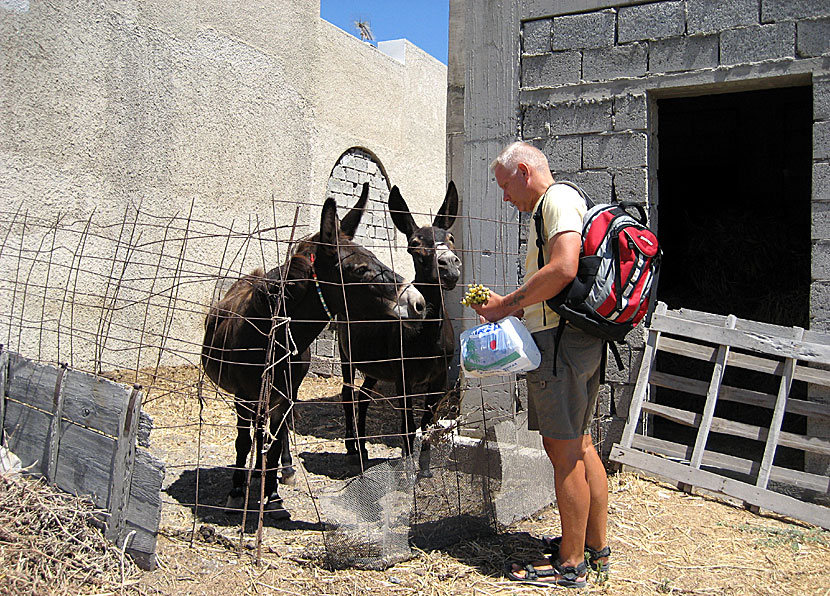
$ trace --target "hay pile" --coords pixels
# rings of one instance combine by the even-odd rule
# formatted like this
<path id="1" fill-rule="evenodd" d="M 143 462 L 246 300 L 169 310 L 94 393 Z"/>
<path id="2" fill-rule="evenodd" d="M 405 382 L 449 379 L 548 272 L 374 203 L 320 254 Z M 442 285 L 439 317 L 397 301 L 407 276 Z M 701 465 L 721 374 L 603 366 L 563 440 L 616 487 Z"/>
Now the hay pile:
<path id="1" fill-rule="evenodd" d="M 36 596 L 57 596 L 81 594 L 122 594 L 133 583 L 132 576 L 137 572 L 131 560 L 106 539 L 98 528 L 91 525 L 95 520 L 95 510 L 89 502 L 54 489 L 45 483 L 17 474 L 0 475 L 0 595 L 30 594 Z"/>

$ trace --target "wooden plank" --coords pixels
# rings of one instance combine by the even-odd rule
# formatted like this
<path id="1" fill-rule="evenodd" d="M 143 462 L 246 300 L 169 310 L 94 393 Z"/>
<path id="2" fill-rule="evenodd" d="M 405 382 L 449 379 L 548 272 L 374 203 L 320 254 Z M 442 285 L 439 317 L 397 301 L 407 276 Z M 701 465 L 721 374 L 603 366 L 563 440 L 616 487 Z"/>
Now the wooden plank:
<path id="1" fill-rule="evenodd" d="M 58 368 L 41 366 L 15 353 L 9 352 L 9 374 L 7 384 L 7 397 L 22 403 L 27 404 L 46 412 L 53 412 L 54 391 L 58 375 Z"/>
<path id="2" fill-rule="evenodd" d="M 60 443 L 63 429 L 62 416 L 65 395 L 63 389 L 66 372 L 66 366 L 62 366 L 58 371 L 56 382 L 54 389 L 53 398 L 52 418 L 50 422 L 49 436 L 47 444 L 45 475 L 47 482 L 54 485 L 60 448 Z"/>
<path id="3" fill-rule="evenodd" d="M 108 507 L 109 518 L 107 525 L 106 537 L 120 547 L 124 544 L 126 517 L 126 511 L 130 495 L 129 491 L 132 479 L 140 408 L 142 399 L 142 394 L 137 384 L 132 390 L 128 402 L 128 406 L 124 410 L 124 417 L 119 435 L 116 442 L 112 463 L 112 482 Z"/>
<path id="4" fill-rule="evenodd" d="M 60 450 L 55 479 L 55 486 L 69 493 L 89 496 L 98 508 L 106 509 L 108 503 L 112 478 L 111 455 L 115 447 L 113 439 L 80 426 L 66 423 Z"/>
<path id="5" fill-rule="evenodd" d="M 775 453 L 777 448 L 787 402 L 791 388 L 796 361 L 788 358 L 785 363 L 785 371 L 781 378 L 780 384 L 772 419 L 770 423 L 763 457 L 756 485 L 762 488 L 766 488 Z M 797 335 L 803 335 L 803 329 L 795 327 Z M 798 341 L 799 337 L 794 338 Z"/>
<path id="6" fill-rule="evenodd" d="M 649 379 L 650 385 L 681 391 L 692 395 L 705 396 L 708 386 L 706 382 L 695 379 L 691 379 L 658 371 L 653 371 Z M 746 389 L 722 385 L 719 397 L 720 401 L 729 401 L 773 409 L 775 405 L 775 397 L 769 394 Z M 812 417 L 830 419 L 830 405 L 821 403 L 794 399 L 788 399 L 786 406 L 787 413 Z M 733 359 L 739 356 L 733 352 L 730 359 L 730 367 L 734 364 Z M 667 341 L 668 337 L 662 340 Z"/>
<path id="7" fill-rule="evenodd" d="M 156 563 L 154 555 L 161 516 L 161 491 L 165 470 L 164 463 L 145 450 L 140 448 L 136 450 L 130 497 L 126 512 L 125 536 L 134 529 L 136 533 L 129 543 L 127 549 L 142 569 L 155 569 Z"/>
<path id="8" fill-rule="evenodd" d="M 648 396 L 648 379 L 654 363 L 660 341 L 660 333 L 650 329 L 647 338 L 633 394 L 630 403 L 628 416 L 621 441 L 624 446 L 630 447 L 639 421 L 642 406 Z M 666 310 L 666 303 L 659 303 L 655 309 L 655 314 L 663 314 Z"/>
<path id="9" fill-rule="evenodd" d="M 728 346 L 720 345 L 712 376 L 707 393 L 706 401 L 700 423 L 691 460 L 691 466 L 696 468 L 700 466 L 711 426 L 712 420 L 724 374 L 730 350 Z M 725 324 L 727 329 L 734 329 L 737 321 L 736 316 L 730 315 L 726 320 Z"/>
<path id="10" fill-rule="evenodd" d="M 63 417 L 75 423 L 80 424 L 113 437 L 118 436 L 119 422 L 123 415 L 123 410 L 128 400 L 129 388 L 115 382 L 78 371 L 74 371 L 64 381 L 63 391 L 67 394 L 64 402 Z M 9 353 L 10 365 L 8 395 L 22 403 L 26 403 L 45 411 L 53 411 L 53 404 L 51 399 L 59 369 L 53 366 L 35 363 L 15 353 Z M 119 392 L 123 395 L 124 399 L 112 399 L 112 394 Z"/>
<path id="11" fill-rule="evenodd" d="M 682 464 L 673 462 L 661 457 L 644 453 L 635 449 L 622 447 L 616 443 L 611 450 L 610 460 L 645 471 L 674 479 L 682 483 L 735 498 L 768 510 L 813 524 L 830 530 L 830 508 L 802 501 L 755 486 Z"/>
<path id="12" fill-rule="evenodd" d="M 816 491 L 823 494 L 830 492 L 830 476 L 814 474 L 772 465 L 769 480 L 791 485 L 798 488 Z M 728 470 L 742 474 L 748 477 L 756 477 L 760 466 L 759 462 L 713 451 L 705 451 L 702 465 Z M 652 437 L 636 435 L 632 446 L 639 449 L 677 458 L 689 460 L 693 447 Z"/>
<path id="13" fill-rule="evenodd" d="M 5 422 L 7 447 L 20 458 L 22 468 L 28 468 L 32 474 L 43 475 L 47 440 L 52 417 L 43 411 L 23 405 L 14 400 L 8 399 L 6 405 Z"/>
<path id="14" fill-rule="evenodd" d="M 0 445 L 5 446 L 5 413 L 6 391 L 6 384 L 9 359 L 8 353 L 0 344 Z"/>
<path id="15" fill-rule="evenodd" d="M 766 441 L 768 429 L 715 417 L 712 417 L 711 431 L 759 441 Z M 781 432 L 779 436 L 779 445 L 830 456 L 830 440 L 812 436 L 799 435 L 794 433 Z M 650 402 L 643 405 L 643 410 L 689 427 L 697 427 L 702 415 Z"/>
<path id="16" fill-rule="evenodd" d="M 747 333 L 733 329 L 720 328 L 704 323 L 693 321 L 669 314 L 657 317 L 656 313 L 652 320 L 651 329 L 669 334 L 676 334 L 730 347 L 749 350 L 761 353 L 804 361 L 824 363 L 830 361 L 830 345 L 806 342 L 760 333 Z"/>
<path id="17" fill-rule="evenodd" d="M 661 343 L 661 351 L 672 353 L 709 362 L 714 362 L 717 352 L 717 348 L 693 343 L 674 338 L 663 336 Z M 730 366 L 753 370 L 780 376 L 783 372 L 783 363 L 778 361 L 767 358 L 733 352 L 730 361 Z M 830 371 L 801 365 L 797 365 L 794 375 L 794 379 L 814 384 L 830 387 Z"/>

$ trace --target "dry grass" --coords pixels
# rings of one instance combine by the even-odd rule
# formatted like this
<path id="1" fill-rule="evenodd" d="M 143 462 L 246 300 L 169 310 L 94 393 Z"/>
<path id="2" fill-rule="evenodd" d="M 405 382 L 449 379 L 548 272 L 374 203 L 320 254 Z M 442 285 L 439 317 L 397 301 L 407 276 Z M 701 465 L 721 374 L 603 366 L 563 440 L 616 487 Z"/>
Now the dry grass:
<path id="1" fill-rule="evenodd" d="M 118 594 L 135 583 L 136 568 L 127 557 L 106 540 L 100 531 L 90 523 L 94 520 L 95 511 L 89 502 L 54 489 L 42 482 L 17 474 L 0 475 L 0 594 L 17 595 L 56 596 L 82 594 Z"/>
<path id="2" fill-rule="evenodd" d="M 262 595 L 475 595 L 542 594 L 551 591 L 506 581 L 502 571 L 507 560 L 536 560 L 540 555 L 539 536 L 559 534 L 559 518 L 554 508 L 548 508 L 498 534 L 461 542 L 444 549 L 416 553 L 415 558 L 382 571 L 345 569 L 333 571 L 302 557 L 308 545 L 321 543 L 321 533 L 310 527 L 266 527 L 261 564 L 255 565 L 252 558 L 252 534 L 245 534 L 241 554 L 238 527 L 193 518 L 192 509 L 166 495 L 158 551 L 160 568 L 152 572 L 128 571 L 124 594 L 230 596 L 255 594 Z M 610 474 L 609 538 L 613 552 L 610 576 L 602 584 L 593 577 L 588 587 L 575 593 L 624 595 L 661 594 L 718 595 L 830 595 L 830 533 L 772 514 L 756 515 L 742 507 L 707 497 L 680 492 L 670 485 L 628 472 Z M 205 395 L 204 407 L 199 407 L 197 372 L 167 370 L 153 381 L 147 406 L 157 425 L 151 436 L 153 450 L 170 462 L 185 462 L 194 457 L 194 447 L 200 441 L 203 449 L 220 448 L 216 458 L 227 464 L 232 456 L 233 416 L 224 397 Z M 80 589 L 76 584 L 40 583 L 39 594 L 120 593 L 118 559 L 108 564 L 110 583 L 105 585 L 96 574 L 78 572 L 75 578 L 92 582 Z M 316 415 L 326 402 L 336 402 L 339 385 L 336 379 L 309 378 L 299 393 Z M 342 448 L 342 441 L 323 443 L 315 436 L 297 436 L 296 441 L 307 454 L 313 445 L 328 452 Z M 49 541 L 73 543 L 60 526 L 54 526 Z M 300 496 L 288 495 L 289 508 L 301 519 Z M 5 550 L 0 569 L 16 569 L 17 561 Z M 326 419 L 313 422 L 330 425 L 332 436 L 342 421 Z M 205 423 L 199 433 L 199 415 Z M 300 485 L 297 495 L 309 489 Z"/>

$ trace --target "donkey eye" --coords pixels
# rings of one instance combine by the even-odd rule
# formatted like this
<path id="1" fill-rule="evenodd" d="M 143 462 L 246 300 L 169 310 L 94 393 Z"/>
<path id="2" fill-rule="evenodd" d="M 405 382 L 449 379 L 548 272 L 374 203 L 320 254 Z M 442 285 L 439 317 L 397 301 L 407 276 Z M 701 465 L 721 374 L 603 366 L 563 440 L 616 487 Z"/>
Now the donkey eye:
<path id="1" fill-rule="evenodd" d="M 447 237 L 447 241 L 452 244 L 454 244 L 454 237 L 452 234 L 448 234 Z"/>

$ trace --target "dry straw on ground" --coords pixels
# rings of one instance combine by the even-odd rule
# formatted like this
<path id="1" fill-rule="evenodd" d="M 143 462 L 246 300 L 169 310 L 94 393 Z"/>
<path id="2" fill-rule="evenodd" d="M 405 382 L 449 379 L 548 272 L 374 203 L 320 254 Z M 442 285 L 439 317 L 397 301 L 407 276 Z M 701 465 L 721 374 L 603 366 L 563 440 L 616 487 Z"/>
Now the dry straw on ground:
<path id="1" fill-rule="evenodd" d="M 261 565 L 253 564 L 252 534 L 245 534 L 241 554 L 238 527 L 194 517 L 191 509 L 166 492 L 158 548 L 159 570 L 144 573 L 126 565 L 122 584 L 120 554 L 113 546 L 88 550 L 92 560 L 77 565 L 83 550 L 76 541 L 87 515 L 69 510 L 69 518 L 49 521 L 64 505 L 12 489 L 4 482 L 0 501 L 12 504 L 0 514 L 0 576 L 0 594 L 37 594 L 46 596 L 76 594 L 156 596 L 341 595 L 405 596 L 418 594 L 441 596 L 545 594 L 551 589 L 530 587 L 505 580 L 502 569 L 509 560 L 531 561 L 541 556 L 539 536 L 559 534 L 559 518 L 554 508 L 548 508 L 496 535 L 484 536 L 427 552 L 419 551 L 414 558 L 382 571 L 345 569 L 333 570 L 302 558 L 307 546 L 323 542 L 319 531 L 310 526 L 273 525 L 267 528 Z M 757 515 L 736 504 L 676 490 L 673 486 L 629 472 L 610 474 L 609 536 L 613 561 L 608 580 L 599 584 L 594 577 L 586 589 L 564 593 L 623 595 L 805 595 L 830 596 L 830 533 L 772 514 Z M 233 419 L 229 404 L 211 399 L 200 413 L 194 383 L 198 376 L 191 370 L 178 375 L 163 370 L 169 387 L 150 392 L 147 406 L 157 425 L 151 436 L 151 449 L 166 458 L 171 479 L 177 469 L 173 462 L 191 459 L 199 437 L 199 415 L 207 422 L 201 429 L 201 443 L 216 444 L 219 462 L 229 462 L 233 453 Z M 343 422 L 330 417 L 337 409 L 338 379 L 307 378 L 299 397 L 315 409 L 315 434 L 303 435 L 312 425 L 298 425 L 298 455 L 316 455 L 311 446 L 342 451 L 342 441 L 320 444 L 319 425 L 331 423 L 333 434 Z M 303 488 L 288 494 L 295 518 L 313 521 L 312 513 L 301 509 Z M 25 542 L 10 542 L 6 536 L 18 526 L 18 516 L 38 531 L 25 534 Z M 374 408 L 374 422 L 380 424 L 383 408 Z M 396 427 L 398 418 L 393 413 L 387 424 Z"/>
<path id="2" fill-rule="evenodd" d="M 19 474 L 0 475 L 0 595 L 13 595 L 56 596 L 83 594 L 118 594 L 134 583 L 136 568 L 127 556 L 107 540 L 93 523 L 96 512 L 89 502 L 56 490 L 45 483 Z"/>

